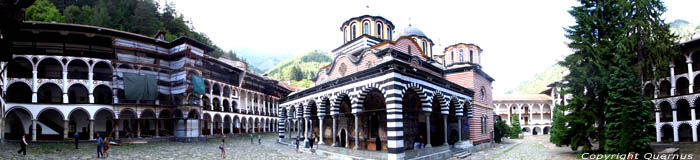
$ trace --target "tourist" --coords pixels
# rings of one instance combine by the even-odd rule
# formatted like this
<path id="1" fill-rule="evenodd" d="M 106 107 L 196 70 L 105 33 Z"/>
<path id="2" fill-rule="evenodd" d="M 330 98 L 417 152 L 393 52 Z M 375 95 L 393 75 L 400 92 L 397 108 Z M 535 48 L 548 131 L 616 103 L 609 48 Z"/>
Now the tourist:
<path id="1" fill-rule="evenodd" d="M 108 151 L 110 147 L 110 145 L 109 138 L 106 137 L 103 142 L 103 157 L 106 158 L 108 157 Z"/>
<path id="2" fill-rule="evenodd" d="M 97 134 L 97 158 L 99 158 L 103 156 L 102 149 L 102 145 L 103 139 L 99 136 L 101 135 Z"/>
<path id="3" fill-rule="evenodd" d="M 22 137 L 20 144 L 21 149 L 17 151 L 18 154 L 21 153 L 26 156 L 26 147 L 28 146 L 28 142 L 27 144 L 25 137 L 26 137 L 26 134 L 23 134 Z"/>
<path id="4" fill-rule="evenodd" d="M 420 136 L 416 138 L 415 137 L 414 142 L 413 149 L 421 149 L 422 145 L 421 146 L 422 140 L 422 136 Z"/>
<path id="5" fill-rule="evenodd" d="M 310 150 L 313 152 L 313 146 L 315 139 L 315 134 L 311 134 L 313 135 L 307 138 L 309 141 Z"/>
<path id="6" fill-rule="evenodd" d="M 299 136 L 297 136 L 295 140 L 296 152 L 299 153 Z"/>
<path id="7" fill-rule="evenodd" d="M 225 143 L 225 139 L 222 139 L 220 146 L 219 144 L 219 148 L 221 151 L 221 158 L 224 159 L 225 159 L 225 147 L 224 149 Z"/>
<path id="8" fill-rule="evenodd" d="M 253 142 L 254 137 L 253 139 L 253 134 L 249 134 L 250 136 L 250 140 L 251 144 L 255 144 Z"/>
<path id="9" fill-rule="evenodd" d="M 258 137 L 258 141 L 260 145 L 261 143 L 261 135 L 259 133 Z"/>
<path id="10" fill-rule="evenodd" d="M 80 148 L 78 147 L 79 141 L 79 133 L 76 131 L 73 136 L 74 136 L 75 148 L 76 149 Z"/>

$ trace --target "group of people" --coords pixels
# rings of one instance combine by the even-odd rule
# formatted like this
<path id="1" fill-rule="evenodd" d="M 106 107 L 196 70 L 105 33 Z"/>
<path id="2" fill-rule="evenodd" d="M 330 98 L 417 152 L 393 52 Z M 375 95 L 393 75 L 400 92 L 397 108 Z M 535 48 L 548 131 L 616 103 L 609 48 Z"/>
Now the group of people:
<path id="1" fill-rule="evenodd" d="M 220 155 L 222 159 L 225 159 L 225 139 L 222 139 L 220 144 L 218 148 L 219 148 L 221 152 Z M 250 138 L 251 145 L 252 144 L 254 144 L 254 138 L 253 134 L 249 134 Z M 257 139 L 259 144 L 261 144 L 261 135 L 258 134 Z"/>
<path id="2" fill-rule="evenodd" d="M 98 133 L 96 141 L 97 143 L 97 158 L 106 158 L 108 155 L 108 151 L 110 147 L 110 145 L 109 138 L 102 139 Z M 21 154 L 26 156 L 27 147 L 29 144 L 26 140 L 26 134 L 23 134 L 20 142 L 20 150 L 17 151 L 18 154 Z M 78 149 L 79 139 L 79 135 L 77 132 L 74 134 L 75 144 L 75 149 Z"/>
<path id="3" fill-rule="evenodd" d="M 310 148 L 311 152 L 314 152 L 313 147 L 313 146 L 316 141 L 316 137 L 317 139 L 316 133 L 312 133 L 312 135 L 307 137 L 307 143 Z M 301 137 L 297 136 L 295 140 L 296 152 L 299 153 L 300 140 L 302 141 L 304 140 L 299 138 Z"/>

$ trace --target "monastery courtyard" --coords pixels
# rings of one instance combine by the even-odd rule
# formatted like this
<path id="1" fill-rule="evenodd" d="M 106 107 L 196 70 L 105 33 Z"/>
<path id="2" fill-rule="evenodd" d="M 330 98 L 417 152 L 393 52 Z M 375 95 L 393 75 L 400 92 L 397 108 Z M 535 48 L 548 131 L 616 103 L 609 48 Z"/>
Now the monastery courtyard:
<path id="1" fill-rule="evenodd" d="M 163 159 L 167 160 L 188 159 L 221 159 L 218 147 L 221 139 L 210 139 L 206 142 L 186 143 L 172 141 L 158 142 L 154 142 L 146 144 L 128 144 L 120 146 L 112 145 L 107 159 Z M 293 147 L 280 145 L 276 143 L 276 133 L 272 133 L 263 135 L 262 145 L 257 145 L 257 136 L 255 139 L 255 144 L 250 144 L 250 139 L 246 136 L 238 137 L 240 136 L 226 138 L 226 159 L 263 159 L 267 160 L 278 159 L 325 159 L 325 158 L 307 153 L 296 154 Z M 89 142 L 81 143 L 78 150 L 74 150 L 74 143 L 58 144 L 48 144 L 32 143 L 29 145 L 26 157 L 16 153 L 19 148 L 17 143 L 9 142 L 0 146 L 0 159 L 96 159 L 96 147 L 94 142 Z"/>

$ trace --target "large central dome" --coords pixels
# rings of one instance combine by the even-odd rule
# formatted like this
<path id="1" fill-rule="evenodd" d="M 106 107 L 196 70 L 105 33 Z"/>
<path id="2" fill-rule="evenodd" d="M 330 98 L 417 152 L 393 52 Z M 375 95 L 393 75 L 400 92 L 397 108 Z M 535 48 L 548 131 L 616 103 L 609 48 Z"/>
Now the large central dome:
<path id="1" fill-rule="evenodd" d="M 426 37 L 427 37 L 422 31 L 417 28 L 410 25 L 408 27 L 404 28 L 402 32 L 398 37 L 407 36 Z"/>

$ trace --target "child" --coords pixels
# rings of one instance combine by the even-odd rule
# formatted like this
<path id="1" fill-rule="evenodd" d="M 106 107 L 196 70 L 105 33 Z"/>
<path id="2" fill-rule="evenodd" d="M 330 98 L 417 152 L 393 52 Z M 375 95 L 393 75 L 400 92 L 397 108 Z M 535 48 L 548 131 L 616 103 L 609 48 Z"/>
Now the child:
<path id="1" fill-rule="evenodd" d="M 110 147 L 109 139 L 107 138 L 105 138 L 103 142 L 103 156 L 104 158 L 108 157 L 108 151 Z"/>
<path id="2" fill-rule="evenodd" d="M 225 148 L 224 150 L 225 142 L 224 144 L 225 140 L 226 139 L 222 139 L 220 146 L 219 144 L 219 148 L 221 151 L 221 158 L 224 159 L 225 159 Z"/>
<path id="3" fill-rule="evenodd" d="M 299 151 L 299 136 L 297 136 L 295 141 L 297 142 L 295 142 L 296 148 L 296 152 L 298 155 Z"/>

